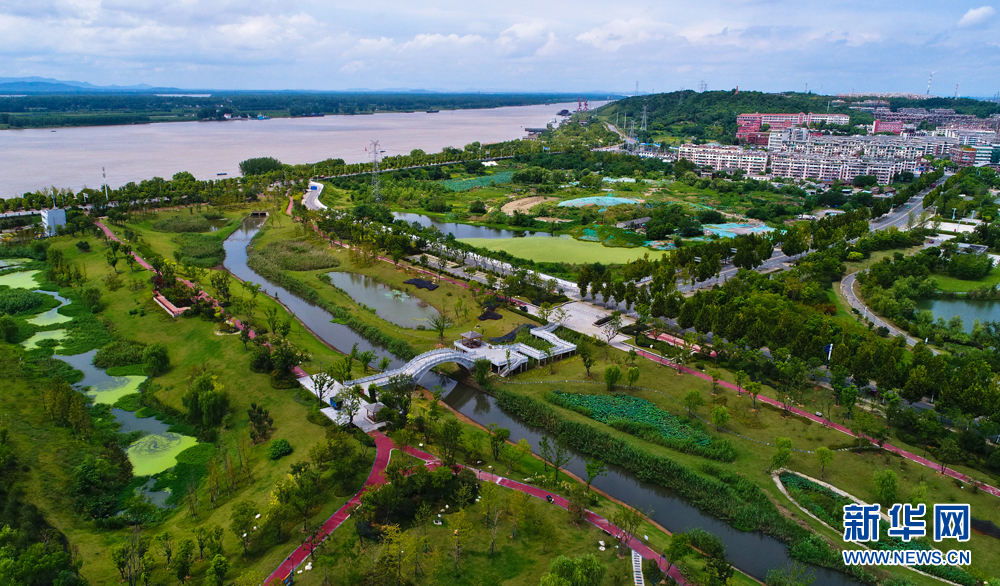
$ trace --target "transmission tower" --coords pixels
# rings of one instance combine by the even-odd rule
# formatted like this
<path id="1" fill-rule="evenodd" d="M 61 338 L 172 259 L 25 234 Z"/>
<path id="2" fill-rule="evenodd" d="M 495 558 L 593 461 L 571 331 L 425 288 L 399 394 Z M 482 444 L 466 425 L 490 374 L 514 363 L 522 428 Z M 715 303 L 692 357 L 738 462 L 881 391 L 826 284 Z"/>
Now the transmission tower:
<path id="1" fill-rule="evenodd" d="M 640 131 L 644 132 L 647 131 L 647 107 L 645 104 L 643 108 Z"/>
<path id="2" fill-rule="evenodd" d="M 638 96 L 639 94 L 639 81 L 636 81 L 636 85 L 635 94 L 633 95 Z"/>
<path id="3" fill-rule="evenodd" d="M 379 179 L 379 169 L 380 155 L 384 152 L 380 147 L 379 141 L 374 140 L 367 149 L 372 158 L 373 163 L 372 174 L 372 195 L 376 202 L 381 202 L 381 197 Z"/>
<path id="4" fill-rule="evenodd" d="M 703 80 L 699 82 L 698 89 L 699 92 L 703 92 L 707 91 L 707 83 Z"/>

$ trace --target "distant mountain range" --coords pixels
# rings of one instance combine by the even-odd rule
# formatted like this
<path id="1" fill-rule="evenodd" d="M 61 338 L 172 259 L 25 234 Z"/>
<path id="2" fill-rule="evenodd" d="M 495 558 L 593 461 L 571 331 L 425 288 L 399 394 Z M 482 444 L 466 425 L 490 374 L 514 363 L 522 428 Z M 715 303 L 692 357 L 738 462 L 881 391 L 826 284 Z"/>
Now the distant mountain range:
<path id="1" fill-rule="evenodd" d="M 142 93 L 157 92 L 175 92 L 180 90 L 174 88 L 155 87 L 145 84 L 126 86 L 113 85 L 105 86 L 100 86 L 84 82 L 59 80 L 34 76 L 32 77 L 0 77 L 0 93 L 93 93 L 116 92 Z"/>
<path id="2" fill-rule="evenodd" d="M 379 89 L 361 88 L 351 88 L 340 90 L 217 90 L 151 86 L 147 84 L 141 84 L 124 86 L 118 85 L 95 85 L 87 82 L 71 81 L 32 76 L 30 77 L 0 77 L 0 95 L 9 94 L 84 94 L 117 93 L 145 94 L 156 93 L 170 93 L 255 94 L 408 94 L 426 95 L 475 94 L 479 93 L 500 95 L 509 94 L 546 94 L 556 96 L 572 96 L 581 95 L 592 96 L 615 95 L 603 91 L 585 92 L 521 92 L 505 90 L 468 88 L 463 90 L 448 90 L 440 88 L 400 88 L 396 87 Z"/>

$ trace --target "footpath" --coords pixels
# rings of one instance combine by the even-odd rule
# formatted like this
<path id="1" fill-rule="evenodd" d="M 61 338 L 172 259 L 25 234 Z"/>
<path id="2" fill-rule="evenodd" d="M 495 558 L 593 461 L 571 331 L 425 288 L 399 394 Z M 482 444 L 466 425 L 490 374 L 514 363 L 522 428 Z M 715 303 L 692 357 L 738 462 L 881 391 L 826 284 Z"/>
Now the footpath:
<path id="1" fill-rule="evenodd" d="M 680 366 L 666 359 L 639 348 L 635 348 L 639 356 L 675 369 L 683 373 L 692 375 L 711 382 L 711 375 L 686 367 Z M 851 437 L 859 437 L 846 427 L 795 407 L 790 407 L 789 411 L 794 414 L 839 431 Z M 926 458 L 917 455 L 885 442 L 883 449 L 897 454 L 912 461 L 937 471 L 941 469 L 940 465 Z M 972 483 L 973 479 L 964 474 L 944 467 L 943 474 L 967 483 Z M 759 394 L 756 399 L 784 410 L 784 405 L 776 400 Z M 1000 489 L 987 484 L 981 484 L 980 489 L 994 496 L 1000 497 Z M 740 393 L 742 391 L 734 384 L 721 380 L 717 384 Z M 862 435 L 863 439 L 872 439 Z"/>
<path id="2" fill-rule="evenodd" d="M 375 431 L 368 433 L 376 442 L 376 460 L 365 484 L 353 498 L 330 517 L 317 531 L 317 539 L 307 540 L 290 554 L 262 584 L 267 585 L 284 583 L 295 574 L 297 567 L 305 562 L 317 545 L 323 541 L 349 518 L 351 509 L 360 502 L 361 495 L 371 488 L 386 483 L 384 472 L 390 460 L 390 453 L 394 448 L 393 441 L 380 432 Z M 610 536 L 623 535 L 623 544 L 646 559 L 655 560 L 659 567 L 682 586 L 693 586 L 681 574 L 678 568 L 667 563 L 666 558 L 641 542 L 638 538 L 625 533 L 608 520 L 588 510 L 584 519 Z M 552 497 L 552 504 L 568 510 L 570 503 L 565 497 L 552 494 L 542 489 L 470 467 L 456 465 L 474 471 L 481 482 L 491 482 L 508 489 L 515 490 L 543 500 Z M 409 455 L 424 461 L 429 468 L 433 469 L 442 465 L 440 459 L 430 453 L 408 446 L 403 451 Z"/>

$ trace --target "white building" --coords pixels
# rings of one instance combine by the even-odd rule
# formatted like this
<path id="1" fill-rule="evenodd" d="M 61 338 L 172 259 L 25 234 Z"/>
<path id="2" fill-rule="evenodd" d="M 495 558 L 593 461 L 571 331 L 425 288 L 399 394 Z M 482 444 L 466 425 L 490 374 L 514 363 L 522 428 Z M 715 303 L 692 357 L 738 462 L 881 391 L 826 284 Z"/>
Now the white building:
<path id="1" fill-rule="evenodd" d="M 880 184 L 888 184 L 894 175 L 903 171 L 916 172 L 916 160 L 908 160 L 863 158 L 843 156 L 829 156 L 814 154 L 790 153 L 776 153 L 771 155 L 771 169 L 774 176 L 805 179 L 812 178 L 829 182 L 837 180 L 850 181 L 858 176 L 867 175 L 875 176 Z"/>
<path id="2" fill-rule="evenodd" d="M 766 152 L 757 150 L 747 150 L 737 146 L 725 146 L 716 144 L 702 145 L 685 144 L 680 147 L 678 156 L 686 159 L 699 166 L 709 166 L 715 169 L 729 168 L 734 169 L 741 169 L 747 173 L 760 174 L 764 173 L 767 167 L 768 156 Z"/>
<path id="3" fill-rule="evenodd" d="M 66 224 L 66 214 L 64 209 L 43 209 L 41 212 L 42 224 L 44 232 L 46 236 L 52 236 L 56 235 L 56 230 L 58 226 L 62 226 Z"/>

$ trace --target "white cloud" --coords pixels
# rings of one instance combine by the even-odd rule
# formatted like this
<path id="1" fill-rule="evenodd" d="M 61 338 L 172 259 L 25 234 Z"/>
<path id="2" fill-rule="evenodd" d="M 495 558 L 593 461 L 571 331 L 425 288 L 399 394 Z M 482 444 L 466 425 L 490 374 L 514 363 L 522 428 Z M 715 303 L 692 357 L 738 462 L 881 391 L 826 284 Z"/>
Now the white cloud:
<path id="1" fill-rule="evenodd" d="M 981 7 L 968 10 L 963 17 L 959 20 L 958 25 L 962 27 L 967 27 L 982 24 L 995 14 L 995 9 L 991 6 L 983 6 Z"/>
<path id="2" fill-rule="evenodd" d="M 643 19 L 632 19 L 628 21 L 617 19 L 603 25 L 596 27 L 576 36 L 577 40 L 591 45 L 604 51 L 616 52 L 624 46 L 643 44 L 663 39 L 669 26 L 665 24 Z"/>
<path id="3" fill-rule="evenodd" d="M 494 42 L 495 46 L 500 53 L 509 57 L 524 57 L 546 52 L 557 43 L 557 37 L 544 22 L 533 22 L 531 23 L 517 23 L 502 31 Z"/>
<path id="4" fill-rule="evenodd" d="M 458 49 L 468 48 L 472 46 L 485 44 L 485 40 L 479 35 L 472 34 L 461 36 L 454 33 L 447 35 L 443 35 L 439 33 L 433 34 L 418 34 L 410 41 L 402 45 L 400 49 L 404 51 L 409 50 L 417 50 L 445 48 Z"/>

